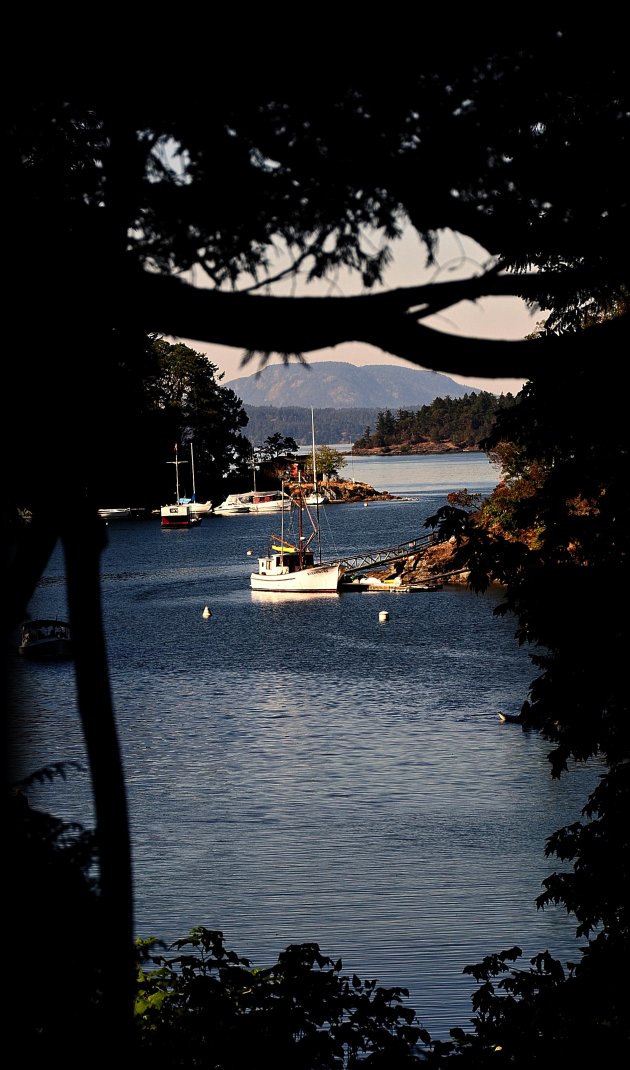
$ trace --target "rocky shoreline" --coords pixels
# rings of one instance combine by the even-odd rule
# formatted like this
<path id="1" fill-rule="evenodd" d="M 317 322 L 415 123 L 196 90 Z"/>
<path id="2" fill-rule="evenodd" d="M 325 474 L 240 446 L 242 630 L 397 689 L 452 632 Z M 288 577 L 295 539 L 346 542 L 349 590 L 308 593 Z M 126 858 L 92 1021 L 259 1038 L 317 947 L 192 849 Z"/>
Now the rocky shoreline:
<path id="1" fill-rule="evenodd" d="M 356 456 L 400 456 L 434 454 L 480 452 L 479 445 L 462 446 L 446 440 L 438 442 L 428 441 L 417 443 L 394 446 L 376 447 L 363 449 L 359 448 L 353 448 L 349 451 L 349 455 Z"/>

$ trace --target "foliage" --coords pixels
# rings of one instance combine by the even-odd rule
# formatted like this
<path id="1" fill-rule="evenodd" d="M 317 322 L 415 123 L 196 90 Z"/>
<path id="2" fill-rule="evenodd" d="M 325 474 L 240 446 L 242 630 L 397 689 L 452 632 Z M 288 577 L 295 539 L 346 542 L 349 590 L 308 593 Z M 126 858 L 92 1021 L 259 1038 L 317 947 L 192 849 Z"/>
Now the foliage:
<path id="1" fill-rule="evenodd" d="M 192 474 L 190 469 L 194 459 L 197 498 L 201 500 L 211 497 L 218 500 L 223 492 L 225 480 L 235 471 L 240 472 L 246 465 L 251 446 L 241 432 L 248 420 L 241 403 L 231 389 L 219 385 L 223 374 L 218 375 L 218 368 L 203 354 L 181 343 L 169 344 L 164 338 L 152 337 L 151 348 L 154 358 L 153 375 L 145 381 L 144 390 L 149 419 L 155 428 L 153 466 L 147 470 L 159 471 L 161 492 L 153 491 L 153 501 L 165 502 L 172 499 L 174 482 L 171 470 L 164 464 L 172 457 L 173 443 L 181 444 L 180 461 L 186 465 L 180 474 L 180 491 L 184 497 L 192 494 Z M 188 456 L 188 443 L 193 443 L 193 459 Z"/>
<path id="2" fill-rule="evenodd" d="M 616 987 L 615 964 L 625 961 L 630 945 L 630 837 L 625 816 L 628 806 L 630 755 L 625 656 L 627 630 L 610 599 L 611 590 L 624 590 L 627 582 L 630 492 L 627 476 L 627 440 L 623 420 L 626 392 L 597 391 L 595 380 L 577 372 L 568 383 L 548 374 L 525 386 L 515 407 L 503 412 L 485 446 L 503 464 L 503 478 L 486 502 L 472 514 L 452 504 L 429 521 L 458 542 L 458 564 L 469 569 L 471 586 L 481 592 L 494 577 L 504 584 L 505 598 L 497 611 L 515 616 L 518 641 L 529 646 L 531 662 L 538 671 L 520 712 L 523 731 L 538 730 L 553 748 L 548 755 L 555 778 L 568 771 L 570 761 L 596 761 L 602 776 L 583 808 L 582 820 L 549 836 L 546 853 L 572 865 L 547 877 L 536 905 L 561 904 L 577 919 L 577 935 L 588 939 L 581 959 L 564 985 L 552 969 L 552 984 L 530 991 L 526 985 L 503 986 L 513 995 L 497 1003 L 487 981 L 477 999 L 487 999 L 487 1014 L 475 1020 L 479 1041 L 490 1034 L 505 1052 L 523 1051 L 523 1066 L 541 1057 L 543 1042 L 550 1054 L 613 1053 L 629 1045 L 627 1008 Z M 515 991 L 523 998 L 514 1005 Z"/>
<path id="3" fill-rule="evenodd" d="M 498 412 L 513 404 L 515 400 L 511 394 L 497 396 L 485 391 L 467 394 L 460 398 L 436 398 L 432 403 L 413 410 L 400 409 L 395 416 L 390 410 L 379 411 L 374 432 L 367 426 L 362 436 L 354 444 L 354 449 L 388 448 L 393 446 L 407 448 L 423 442 L 451 442 L 461 449 L 475 447 L 490 434 Z"/>
<path id="4" fill-rule="evenodd" d="M 282 457 L 293 458 L 297 452 L 298 446 L 294 439 L 289 436 L 284 436 L 279 432 L 274 432 L 266 438 L 262 446 L 256 452 L 257 457 L 261 460 L 266 461 L 272 461 Z"/>
<path id="5" fill-rule="evenodd" d="M 71 1053 L 92 1050 L 107 1025 L 103 1022 L 102 977 L 104 958 L 109 952 L 98 939 L 102 921 L 96 869 L 97 853 L 95 835 L 76 823 L 66 822 L 30 807 L 26 792 L 31 783 L 66 776 L 68 763 L 58 763 L 34 773 L 5 795 L 5 849 L 11 870 L 5 882 L 5 910 L 8 921 L 4 935 L 4 951 L 10 969 L 4 995 L 5 1042 L 10 1050 L 19 1050 L 21 1059 L 27 1067 L 59 1060 L 74 1066 Z"/>
<path id="6" fill-rule="evenodd" d="M 315 464 L 318 477 L 324 476 L 327 479 L 338 478 L 338 474 L 346 465 L 346 461 L 344 455 L 332 446 L 320 446 L 315 448 Z M 311 453 L 305 457 L 304 462 L 305 473 L 313 478 L 313 458 Z"/>
<path id="7" fill-rule="evenodd" d="M 136 1012 L 142 1056 L 158 1068 L 211 1065 L 218 1070 L 236 1070 L 261 1063 L 288 1070 L 358 1067 L 369 1055 L 369 1066 L 394 1068 L 418 1065 L 417 1042 L 431 1039 L 417 1024 L 414 1011 L 402 1005 L 407 992 L 400 988 L 381 989 L 374 981 L 341 975 L 342 963 L 321 954 L 318 944 L 289 945 L 272 968 L 252 969 L 249 961 L 225 949 L 223 933 L 198 927 L 170 947 L 179 953 L 170 959 L 162 955 L 150 956 L 157 969 L 139 968 Z M 139 943 L 140 958 L 150 955 L 153 941 Z"/>

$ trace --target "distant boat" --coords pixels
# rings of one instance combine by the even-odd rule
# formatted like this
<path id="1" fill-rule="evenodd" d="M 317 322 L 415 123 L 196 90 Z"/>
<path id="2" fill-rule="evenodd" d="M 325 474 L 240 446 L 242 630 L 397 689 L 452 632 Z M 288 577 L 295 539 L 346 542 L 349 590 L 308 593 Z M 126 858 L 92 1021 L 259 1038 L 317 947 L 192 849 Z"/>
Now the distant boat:
<path id="1" fill-rule="evenodd" d="M 204 503 L 196 501 L 195 472 L 193 446 L 192 441 L 190 444 L 191 464 L 192 486 L 192 493 L 191 497 L 179 497 L 178 504 L 183 505 L 188 505 L 194 516 L 201 517 L 207 515 L 213 511 L 212 501 L 208 500 Z"/>
<path id="2" fill-rule="evenodd" d="M 218 515 L 230 515 L 240 513 L 250 513 L 259 514 L 276 513 L 290 510 L 292 503 L 291 496 L 282 489 L 278 490 L 260 491 L 254 490 L 237 494 L 230 495 L 219 505 L 215 508 L 214 513 Z"/>
<path id="3" fill-rule="evenodd" d="M 305 497 L 305 505 L 317 508 L 330 500 L 329 495 L 320 488 L 318 491 L 317 478 L 316 453 L 315 442 L 314 415 L 314 409 L 311 407 L 312 443 L 312 457 L 313 479 L 313 491 Z"/>
<path id="4" fill-rule="evenodd" d="M 175 448 L 175 460 L 166 463 L 175 464 L 176 480 L 176 495 L 174 504 L 162 506 L 160 512 L 161 524 L 162 528 L 188 528 L 201 524 L 201 518 L 193 510 L 189 502 L 181 502 L 179 490 L 179 465 L 189 463 L 178 459 L 178 447 L 176 443 Z"/>
<path id="5" fill-rule="evenodd" d="M 128 508 L 106 508 L 98 510 L 98 515 L 105 520 L 127 519 L 131 517 L 132 511 L 130 507 Z"/>
<path id="6" fill-rule="evenodd" d="M 330 499 L 329 495 L 325 492 L 320 490 L 316 492 L 312 492 L 305 497 L 305 504 L 312 507 L 316 507 L 328 503 Z"/>
<path id="7" fill-rule="evenodd" d="M 73 655 L 73 651 L 70 627 L 68 623 L 57 618 L 36 618 L 24 622 L 21 627 L 20 641 L 18 649 L 19 654 L 30 659 L 44 661 L 70 659 Z"/>

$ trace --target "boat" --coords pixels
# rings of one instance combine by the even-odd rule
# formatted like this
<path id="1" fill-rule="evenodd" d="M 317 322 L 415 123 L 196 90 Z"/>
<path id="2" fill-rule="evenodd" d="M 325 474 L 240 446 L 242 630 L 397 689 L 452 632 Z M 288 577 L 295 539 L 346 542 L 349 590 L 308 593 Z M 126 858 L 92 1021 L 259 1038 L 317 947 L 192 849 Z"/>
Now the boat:
<path id="1" fill-rule="evenodd" d="M 229 515 L 246 513 L 250 513 L 250 506 L 247 500 L 247 494 L 229 494 L 223 502 L 218 505 L 214 510 L 215 515 Z"/>
<path id="2" fill-rule="evenodd" d="M 328 503 L 330 499 L 327 493 L 322 491 L 314 491 L 305 497 L 305 504 L 312 507 L 316 507 Z"/>
<path id="3" fill-rule="evenodd" d="M 200 517 L 210 514 L 213 510 L 212 502 L 208 500 L 205 502 L 197 502 L 196 496 L 195 475 L 193 445 L 191 441 L 190 445 L 192 486 L 192 495 L 189 497 L 179 497 L 178 504 L 183 505 L 188 505 L 193 515 Z"/>
<path id="4" fill-rule="evenodd" d="M 271 550 L 269 554 L 258 559 L 258 572 L 251 574 L 250 583 L 252 590 L 291 594 L 296 593 L 337 592 L 342 574 L 342 565 L 338 562 L 316 564 L 314 553 L 300 535 L 297 546 L 281 538 L 272 540 Z"/>
<path id="5" fill-rule="evenodd" d="M 128 508 L 108 508 L 98 509 L 98 515 L 103 519 L 107 521 L 121 519 L 129 519 L 133 513 L 130 507 Z"/>
<path id="6" fill-rule="evenodd" d="M 175 464 L 176 480 L 176 496 L 174 504 L 162 506 L 160 512 L 161 528 L 189 528 L 201 524 L 201 517 L 194 512 L 190 503 L 180 501 L 179 486 L 179 465 L 189 463 L 178 459 L 178 447 L 176 443 L 175 448 L 175 460 L 166 463 Z"/>
<path id="7" fill-rule="evenodd" d="M 215 508 L 214 513 L 218 515 L 230 515 L 238 513 L 250 513 L 261 514 L 289 511 L 292 505 L 292 498 L 283 488 L 279 490 L 260 491 L 254 490 L 237 494 L 231 494 L 219 505 Z"/>
<path id="8" fill-rule="evenodd" d="M 306 502 L 299 481 L 297 497 L 291 501 L 298 518 L 297 540 L 292 543 L 285 539 L 285 511 L 282 512 L 282 529 L 280 537 L 272 535 L 270 553 L 258 559 L 258 571 L 250 576 L 251 590 L 291 594 L 338 591 L 344 568 L 339 561 L 325 563 L 321 562 L 321 543 L 318 517 L 314 518 Z M 304 533 L 305 516 L 310 523 L 311 531 L 307 537 Z M 316 563 L 313 543 L 317 546 L 319 559 Z M 315 457 L 313 427 L 313 462 Z"/>
<path id="9" fill-rule="evenodd" d="M 390 591 L 394 593 L 430 592 L 443 590 L 443 584 L 438 581 L 416 581 L 404 582 L 400 576 L 383 579 L 373 576 L 348 573 L 343 576 L 340 586 L 342 590 L 377 591 Z"/>
<path id="10" fill-rule="evenodd" d="M 19 654 L 30 659 L 44 661 L 70 659 L 73 655 L 73 651 L 70 626 L 64 621 L 57 618 L 35 618 L 22 623 L 18 650 Z"/>
<path id="11" fill-rule="evenodd" d="M 311 407 L 312 439 L 312 457 L 313 479 L 313 491 L 305 497 L 305 504 L 310 507 L 318 508 L 326 503 L 330 500 L 329 495 L 321 489 L 318 490 L 315 440 L 314 419 L 314 411 Z"/>

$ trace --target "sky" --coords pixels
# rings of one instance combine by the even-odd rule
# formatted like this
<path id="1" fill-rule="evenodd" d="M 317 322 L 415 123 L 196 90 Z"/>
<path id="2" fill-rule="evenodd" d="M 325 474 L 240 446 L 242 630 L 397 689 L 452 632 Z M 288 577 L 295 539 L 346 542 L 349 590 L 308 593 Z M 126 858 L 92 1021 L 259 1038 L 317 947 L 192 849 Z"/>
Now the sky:
<path id="1" fill-rule="evenodd" d="M 480 274 L 488 260 L 488 254 L 469 240 L 451 235 L 442 235 L 437 254 L 437 266 L 427 269 L 423 250 L 415 234 L 409 231 L 394 247 L 394 260 L 385 277 L 385 287 L 417 285 L 433 281 L 449 281 Z M 485 338 L 521 339 L 531 332 L 544 317 L 543 312 L 533 313 L 518 298 L 492 297 L 476 302 L 463 302 L 439 315 L 423 320 L 424 324 L 446 333 Z M 353 342 L 305 354 L 306 363 L 325 361 L 342 361 L 359 366 L 379 364 L 416 367 L 409 362 L 362 343 Z M 260 365 L 254 360 L 242 366 L 243 351 L 235 348 L 181 339 L 194 350 L 206 354 L 223 376 L 222 385 L 227 386 L 234 379 L 255 374 Z M 354 279 L 340 277 L 334 286 L 320 281 L 305 288 L 289 280 L 273 286 L 274 295 L 295 293 L 317 296 L 325 294 L 343 296 L 361 292 Z M 526 380 L 509 378 L 504 379 L 470 378 L 453 374 L 450 378 L 463 385 L 496 393 L 518 393 Z M 281 364 L 281 358 L 273 356 L 268 363 Z"/>

